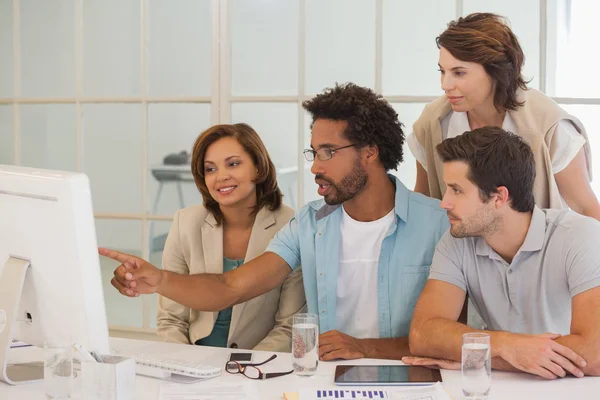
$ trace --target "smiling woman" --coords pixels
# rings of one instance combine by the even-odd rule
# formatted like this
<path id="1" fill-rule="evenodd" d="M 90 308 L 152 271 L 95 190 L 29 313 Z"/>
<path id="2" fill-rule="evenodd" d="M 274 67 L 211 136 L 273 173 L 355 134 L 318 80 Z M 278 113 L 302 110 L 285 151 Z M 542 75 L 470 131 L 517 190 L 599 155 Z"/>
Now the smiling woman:
<path id="1" fill-rule="evenodd" d="M 255 213 L 265 205 L 272 211 L 281 207 L 282 195 L 277 185 L 275 167 L 259 135 L 247 124 L 240 123 L 232 125 L 217 125 L 209 129 L 200 135 L 194 146 L 191 166 L 196 184 L 202 195 L 206 208 L 214 215 L 219 225 L 223 218 L 223 206 L 227 207 L 244 202 L 247 207 L 252 207 Z M 236 195 L 232 193 L 238 189 Z"/>
<path id="2" fill-rule="evenodd" d="M 204 205 L 188 207 L 177 212 L 166 242 L 163 258 L 163 269 L 177 273 L 188 275 L 205 273 L 218 274 L 231 271 L 263 253 L 271 238 L 293 215 L 293 210 L 282 204 L 282 195 L 277 185 L 275 168 L 259 135 L 248 124 L 214 125 L 199 136 L 194 145 L 192 157 L 192 175 L 204 201 Z M 163 340 L 201 345 L 289 352 L 291 345 L 291 317 L 305 306 L 305 300 L 301 269 L 297 269 L 277 288 L 245 303 L 222 310 L 217 313 L 192 310 L 160 295 L 157 321 L 158 334 Z"/>

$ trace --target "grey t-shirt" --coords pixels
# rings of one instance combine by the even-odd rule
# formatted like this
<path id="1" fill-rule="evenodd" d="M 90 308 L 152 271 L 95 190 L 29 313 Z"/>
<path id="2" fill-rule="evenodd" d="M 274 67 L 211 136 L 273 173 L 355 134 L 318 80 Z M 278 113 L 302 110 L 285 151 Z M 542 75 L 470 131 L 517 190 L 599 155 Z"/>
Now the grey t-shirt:
<path id="1" fill-rule="evenodd" d="M 600 285 L 600 222 L 568 210 L 541 210 L 535 206 L 530 226 L 523 244 L 510 264 L 503 260 L 481 237 L 453 238 L 448 230 L 438 244 L 434 255 L 429 278 L 448 282 L 466 291 L 489 329 L 532 334 L 548 332 L 566 334 L 570 333 L 571 311 L 571 300 L 574 296 Z"/>

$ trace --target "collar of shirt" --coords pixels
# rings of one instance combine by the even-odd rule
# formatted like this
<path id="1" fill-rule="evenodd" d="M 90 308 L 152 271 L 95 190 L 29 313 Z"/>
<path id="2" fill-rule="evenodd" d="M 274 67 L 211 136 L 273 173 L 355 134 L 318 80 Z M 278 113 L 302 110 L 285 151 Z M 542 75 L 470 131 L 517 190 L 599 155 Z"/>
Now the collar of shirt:
<path id="1" fill-rule="evenodd" d="M 464 133 L 471 130 L 466 112 L 452 112 L 448 124 L 448 131 L 445 139 L 453 138 L 459 136 Z M 516 133 L 516 126 L 514 121 L 508 112 L 506 112 L 502 125 L 503 130 L 511 132 Z"/>
<path id="2" fill-rule="evenodd" d="M 541 209 L 535 206 L 533 211 L 531 220 L 525 239 L 513 260 L 514 261 L 521 252 L 533 252 L 541 250 L 544 244 L 546 229 L 546 215 Z M 486 256 L 493 259 L 503 260 L 487 243 L 482 237 L 478 237 L 476 245 L 476 254 L 479 256 Z"/>
<path id="3" fill-rule="evenodd" d="M 432 256 L 425 257 L 417 262 L 408 260 L 417 254 L 423 255 L 433 252 L 436 243 L 445 229 L 447 220 L 444 212 L 437 205 L 436 210 L 439 214 L 431 213 L 431 208 L 427 207 L 422 208 L 414 204 L 409 217 L 409 207 L 411 192 L 396 178 L 390 175 L 390 179 L 394 180 L 396 184 L 394 218 L 383 241 L 379 257 L 378 280 L 378 292 L 379 328 L 379 337 L 386 338 L 407 335 L 416 297 L 408 294 L 418 292 L 415 287 L 422 287 L 427 278 Z M 341 205 L 332 206 L 326 205 L 322 202 L 316 202 L 310 206 L 315 210 L 316 234 L 313 238 L 316 258 L 314 268 L 316 279 L 316 307 L 319 315 L 321 333 L 338 328 L 336 319 L 337 293 L 337 281 L 339 265 L 342 213 Z M 309 263 L 302 260 L 304 275 L 312 275 Z M 425 221 L 433 215 L 440 229 L 438 234 L 434 226 Z M 311 311 L 311 293 L 311 289 L 307 289 L 307 301 Z M 309 278 L 305 276 L 305 288 L 310 288 L 312 284 L 308 282 Z M 415 239 L 422 248 L 415 248 Z M 408 229 L 409 219 L 415 219 Z M 410 274 L 405 268 L 412 268 Z M 411 301 L 405 301 L 409 296 Z"/>

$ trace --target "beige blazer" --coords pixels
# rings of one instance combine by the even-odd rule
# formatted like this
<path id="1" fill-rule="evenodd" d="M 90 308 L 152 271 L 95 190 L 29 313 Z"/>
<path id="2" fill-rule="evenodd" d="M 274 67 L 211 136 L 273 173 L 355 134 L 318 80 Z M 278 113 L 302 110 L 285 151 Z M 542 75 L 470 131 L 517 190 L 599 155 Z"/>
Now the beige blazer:
<path id="1" fill-rule="evenodd" d="M 291 328 L 292 316 L 303 309 L 306 304 L 303 285 L 301 268 L 297 268 L 280 286 L 263 295 L 233 307 L 228 343 L 228 347 L 234 348 L 289 352 L 291 348 Z M 180 274 L 223 273 L 223 226 L 217 226 L 214 216 L 201 205 L 188 207 L 180 210 L 176 213 L 163 251 L 163 268 Z M 218 313 L 192 310 L 159 295 L 157 317 L 158 335 L 165 341 L 192 344 L 199 339 L 206 337 L 212 332 Z M 244 260 L 248 262 L 263 253 L 272 237 L 290 220 L 294 213 L 292 209 L 283 205 L 278 210 L 273 212 L 264 207 L 257 214 Z"/>

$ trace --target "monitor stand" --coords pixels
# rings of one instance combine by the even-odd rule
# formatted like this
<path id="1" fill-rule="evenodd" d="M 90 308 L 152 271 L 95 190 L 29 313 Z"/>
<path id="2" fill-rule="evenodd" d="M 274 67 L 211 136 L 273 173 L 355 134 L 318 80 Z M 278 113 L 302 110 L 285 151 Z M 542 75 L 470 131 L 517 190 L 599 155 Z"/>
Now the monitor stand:
<path id="1" fill-rule="evenodd" d="M 1 369 L 0 380 L 13 385 L 31 383 L 43 379 L 43 363 L 25 363 L 8 365 L 8 355 L 11 348 L 12 340 L 12 333 L 15 323 L 18 319 L 17 314 L 25 279 L 26 273 L 30 265 L 29 261 L 24 259 L 10 256 L 0 274 L 0 367 Z"/>

